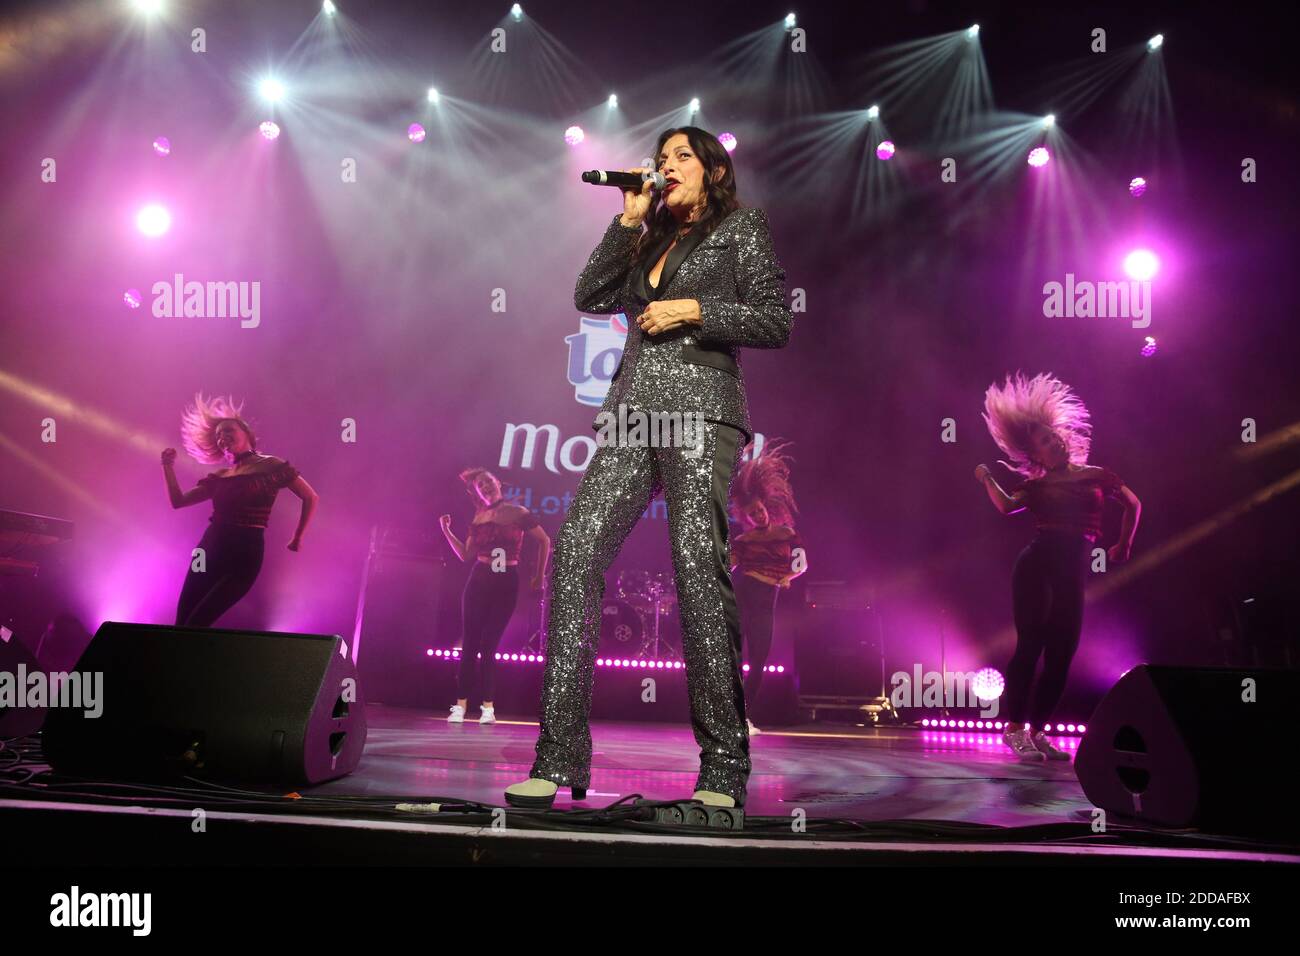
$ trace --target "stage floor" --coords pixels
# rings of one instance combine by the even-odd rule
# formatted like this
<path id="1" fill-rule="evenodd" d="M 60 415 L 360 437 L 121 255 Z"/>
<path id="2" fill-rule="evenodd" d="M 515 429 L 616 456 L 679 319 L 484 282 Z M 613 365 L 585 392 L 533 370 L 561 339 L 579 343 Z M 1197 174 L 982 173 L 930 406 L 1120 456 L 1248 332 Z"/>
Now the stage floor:
<path id="1" fill-rule="evenodd" d="M 594 721 L 593 780 L 585 801 L 573 804 L 563 789 L 553 811 L 503 811 L 505 786 L 526 778 L 534 755 L 536 721 L 506 715 L 495 724 L 447 724 L 444 714 L 369 704 L 369 737 L 358 769 L 347 777 L 296 792 L 192 780 L 165 790 L 106 781 L 47 778 L 35 738 L 23 745 L 30 761 L 6 774 L 21 781 L 0 788 L 0 830 L 8 826 L 19 847 L 73 863 L 109 864 L 129 858 L 144 864 L 363 863 L 426 865 L 431 862 L 476 863 L 741 865 L 990 863 L 1029 865 L 1049 859 L 1067 863 L 1296 864 L 1300 857 L 1295 841 L 1261 841 L 1111 823 L 1103 834 L 1092 831 L 1092 811 L 1069 762 L 1022 764 L 1012 759 L 996 733 L 827 724 L 774 728 L 751 739 L 752 772 L 742 832 L 649 822 L 626 798 L 636 794 L 650 801 L 689 800 L 694 788 L 699 754 L 688 725 Z M 178 843 L 165 835 L 190 826 L 194 807 L 202 807 L 223 839 Z M 1059 737 L 1057 746 L 1074 751 L 1078 738 Z"/>
<path id="2" fill-rule="evenodd" d="M 810 817 L 872 821 L 911 818 L 1007 826 L 1089 822 L 1091 809 L 1075 777 L 1071 763 L 1022 764 L 1014 761 L 996 733 L 951 733 L 908 728 L 869 728 L 826 723 L 768 730 L 751 738 L 751 770 L 746 815 L 788 816 L 800 808 Z M 316 794 L 443 796 L 501 805 L 505 787 L 526 778 L 533 759 L 537 728 L 535 720 L 504 717 L 489 726 L 476 723 L 477 708 L 464 724 L 448 724 L 443 714 L 372 705 L 368 708 L 369 738 L 358 770 L 348 777 L 302 792 Z M 694 791 L 699 751 L 688 725 L 592 721 L 594 750 L 591 787 L 584 802 L 571 805 L 563 788 L 555 806 L 595 809 L 634 792 L 650 800 L 688 800 Z M 1073 753 L 1078 738 L 1061 737 L 1056 745 Z"/>

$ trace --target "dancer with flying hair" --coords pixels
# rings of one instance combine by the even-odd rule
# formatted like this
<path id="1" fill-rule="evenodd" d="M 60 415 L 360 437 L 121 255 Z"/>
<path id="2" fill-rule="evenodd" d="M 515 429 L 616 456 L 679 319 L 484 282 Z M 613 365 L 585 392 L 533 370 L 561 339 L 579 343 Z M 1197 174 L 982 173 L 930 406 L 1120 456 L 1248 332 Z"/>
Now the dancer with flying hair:
<path id="1" fill-rule="evenodd" d="M 1091 435 L 1090 412 L 1069 386 L 1047 373 L 1028 378 L 1019 372 L 986 390 L 983 417 L 993 439 L 1009 460 L 998 463 L 1027 479 L 1011 494 L 1001 487 L 986 464 L 978 465 L 974 473 L 1001 514 L 1013 514 L 1028 510 L 1035 519 L 1037 535 L 1016 559 L 1011 580 L 1017 646 L 1006 673 L 1004 740 L 1021 761 L 1068 760 L 1070 756 L 1052 745 L 1043 730 L 1064 690 L 1082 629 L 1085 575 L 1092 547 L 1101 535 L 1104 497 L 1121 498 L 1125 509 L 1118 541 L 1107 552 L 1109 562 L 1128 561 L 1140 514 L 1140 501 L 1112 470 L 1087 464 Z M 1039 657 L 1044 659 L 1043 671 L 1031 692 Z"/>
<path id="2" fill-rule="evenodd" d="M 169 447 L 160 455 L 171 506 L 176 509 L 211 500 L 214 506 L 209 525 L 197 546 L 204 552 L 201 564 L 192 560 L 178 602 L 176 624 L 208 628 L 250 591 L 260 571 L 264 555 L 264 534 L 278 490 L 287 487 L 302 500 L 299 522 L 287 549 L 299 552 L 303 535 L 320 498 L 293 466 L 283 459 L 258 453 L 255 433 L 231 397 L 206 399 L 199 393 L 182 414 L 182 442 L 188 454 L 202 464 L 226 466 L 200 479 L 195 488 L 183 493 L 174 470 L 177 450 Z"/>
<path id="3" fill-rule="evenodd" d="M 757 458 L 753 441 L 746 448 L 747 460 L 738 468 L 732 491 L 732 502 L 739 515 L 743 531 L 731 538 L 731 562 L 732 578 L 749 667 L 744 683 L 747 712 L 754 708 L 773 639 L 775 605 L 781 590 L 789 588 L 791 581 L 808 569 L 801 542 L 793 524 L 797 509 L 790 480 L 790 460 L 784 452 L 789 443 L 774 439 L 764 447 Z M 748 733 L 752 736 L 762 732 L 747 716 Z"/>

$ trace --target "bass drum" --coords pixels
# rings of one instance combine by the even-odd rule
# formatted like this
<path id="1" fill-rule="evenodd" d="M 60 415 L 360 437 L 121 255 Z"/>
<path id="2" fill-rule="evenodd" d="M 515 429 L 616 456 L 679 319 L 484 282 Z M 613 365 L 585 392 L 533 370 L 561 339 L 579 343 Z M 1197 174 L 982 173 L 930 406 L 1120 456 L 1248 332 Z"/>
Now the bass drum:
<path id="1" fill-rule="evenodd" d="M 640 658 L 645 656 L 649 635 L 643 616 L 640 611 L 626 601 L 609 599 L 603 602 L 601 613 L 600 652 L 603 656 L 622 658 Z"/>

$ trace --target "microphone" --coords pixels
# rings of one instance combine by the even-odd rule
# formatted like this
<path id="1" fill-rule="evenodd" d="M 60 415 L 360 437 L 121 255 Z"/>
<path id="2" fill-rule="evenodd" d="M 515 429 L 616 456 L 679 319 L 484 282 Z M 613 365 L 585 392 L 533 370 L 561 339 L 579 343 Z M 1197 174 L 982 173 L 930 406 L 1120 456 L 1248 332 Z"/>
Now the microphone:
<path id="1" fill-rule="evenodd" d="M 656 171 L 649 171 L 641 174 L 602 170 L 592 170 L 581 174 L 581 181 L 595 185 L 611 186 L 626 189 L 640 190 L 644 181 L 651 180 L 653 190 L 662 190 L 666 184 L 666 179 L 663 174 Z"/>

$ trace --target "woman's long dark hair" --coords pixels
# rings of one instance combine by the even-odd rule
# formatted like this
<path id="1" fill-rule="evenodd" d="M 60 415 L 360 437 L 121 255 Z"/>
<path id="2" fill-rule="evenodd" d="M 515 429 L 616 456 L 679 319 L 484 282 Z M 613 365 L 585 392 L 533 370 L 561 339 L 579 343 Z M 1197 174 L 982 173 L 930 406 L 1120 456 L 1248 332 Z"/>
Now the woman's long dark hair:
<path id="1" fill-rule="evenodd" d="M 724 218 L 741 206 L 736 197 L 736 183 L 734 169 L 727 151 L 713 134 L 693 125 L 668 129 L 661 133 L 652 154 L 652 161 L 657 168 L 658 158 L 667 140 L 677 134 L 685 134 L 692 150 L 704 165 L 704 186 L 706 193 L 706 207 L 691 228 L 701 230 L 705 236 L 711 233 Z M 640 265 L 663 240 L 676 233 L 679 227 L 677 221 L 664 203 L 660 192 L 657 202 L 653 203 L 646 219 L 647 228 L 639 237 L 632 255 L 633 267 Z M 715 169 L 723 169 L 722 173 L 714 183 Z"/>

